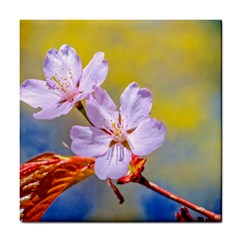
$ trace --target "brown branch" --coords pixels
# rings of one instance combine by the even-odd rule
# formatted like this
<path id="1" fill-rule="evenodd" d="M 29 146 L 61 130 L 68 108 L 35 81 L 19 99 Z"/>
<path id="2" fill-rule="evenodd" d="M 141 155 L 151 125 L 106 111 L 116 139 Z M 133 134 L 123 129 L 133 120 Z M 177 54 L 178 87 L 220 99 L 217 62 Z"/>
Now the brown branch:
<path id="1" fill-rule="evenodd" d="M 223 221 L 221 215 L 216 214 L 204 208 L 190 202 L 172 193 L 165 189 L 160 187 L 153 183 L 149 181 L 145 178 L 142 175 L 141 178 L 134 182 L 137 182 L 142 185 L 164 196 L 181 204 L 199 213 L 204 215 L 210 219 L 210 221 L 219 222 Z"/>
<path id="2" fill-rule="evenodd" d="M 110 178 L 107 179 L 108 184 L 111 188 L 119 200 L 119 204 L 122 204 L 124 201 L 124 199 L 118 188 L 113 184 Z"/>

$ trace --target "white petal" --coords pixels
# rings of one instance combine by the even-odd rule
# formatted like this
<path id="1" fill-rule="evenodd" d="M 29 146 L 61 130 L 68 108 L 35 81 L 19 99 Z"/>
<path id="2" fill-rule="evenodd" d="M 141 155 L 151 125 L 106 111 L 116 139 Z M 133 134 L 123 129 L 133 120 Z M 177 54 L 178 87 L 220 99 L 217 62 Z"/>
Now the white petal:
<path id="1" fill-rule="evenodd" d="M 81 61 L 79 57 L 76 53 L 75 49 L 68 45 L 65 44 L 61 46 L 61 47 L 58 52 L 56 49 L 50 49 L 47 53 L 44 64 L 44 73 L 46 78 L 49 83 L 51 87 L 54 83 L 54 81 L 50 79 L 54 76 L 58 79 L 59 82 L 63 83 L 65 78 L 67 79 L 66 81 L 71 85 L 72 89 L 77 86 L 77 85 L 81 78 L 82 72 L 82 66 Z"/>
<path id="2" fill-rule="evenodd" d="M 102 180 L 106 180 L 107 178 L 116 179 L 120 178 L 126 175 L 128 171 L 128 167 L 130 160 L 131 162 L 132 155 L 130 151 L 122 146 L 121 144 L 116 144 L 110 148 L 109 149 L 106 154 L 96 159 L 95 165 L 94 166 L 95 172 L 98 178 Z"/>
<path id="3" fill-rule="evenodd" d="M 102 155 L 105 154 L 109 147 L 110 143 L 112 140 L 111 136 L 98 129 L 94 127 L 91 127 L 73 126 L 70 132 L 70 134 L 72 141 L 71 148 L 74 153 L 80 156 L 93 157 L 97 157 Z"/>
<path id="4" fill-rule="evenodd" d="M 115 125 L 118 121 L 118 113 L 116 105 L 114 103 L 106 91 L 98 87 L 97 87 L 95 91 L 86 101 L 86 109 L 87 115 L 90 120 L 93 124 L 95 126 L 100 129 L 102 128 L 107 129 L 112 129 L 112 124 L 115 123 Z"/>
<path id="5" fill-rule="evenodd" d="M 161 146 L 165 139 L 166 132 L 166 128 L 164 124 L 161 122 L 156 120 L 156 119 L 151 118 L 141 122 L 137 128 L 130 134 L 128 135 L 129 143 L 133 153 L 136 155 L 141 156 L 147 155 L 149 154 Z"/>
<path id="6" fill-rule="evenodd" d="M 74 106 L 74 102 L 66 102 L 68 101 L 61 103 L 50 103 L 47 108 L 43 108 L 42 110 L 38 112 L 33 114 L 34 118 L 39 119 L 51 120 L 62 115 L 65 115 L 71 111 L 71 110 Z"/>
<path id="7" fill-rule="evenodd" d="M 49 104 L 53 104 L 57 102 L 62 98 L 58 96 L 51 90 L 46 86 L 46 81 L 32 79 L 28 79 L 23 82 L 20 88 L 20 99 L 28 104 L 32 107 L 35 108 L 39 107 L 43 108 L 49 106 Z"/>
<path id="8" fill-rule="evenodd" d="M 149 90 L 145 88 L 143 88 L 139 89 L 139 87 L 137 83 L 131 83 L 124 91 L 121 96 L 120 100 L 121 104 L 120 113 L 121 113 L 122 125 L 126 128 L 124 129 L 130 130 L 135 128 L 144 120 L 150 117 L 150 113 L 152 105 L 152 96 Z"/>
<path id="9" fill-rule="evenodd" d="M 90 93 L 94 91 L 96 87 L 101 85 L 106 78 L 106 77 L 108 73 L 108 64 L 107 60 L 104 59 L 104 53 L 102 52 L 97 52 L 87 66 L 84 68 L 82 78 L 80 84 L 80 91 L 82 92 L 86 92 Z"/>

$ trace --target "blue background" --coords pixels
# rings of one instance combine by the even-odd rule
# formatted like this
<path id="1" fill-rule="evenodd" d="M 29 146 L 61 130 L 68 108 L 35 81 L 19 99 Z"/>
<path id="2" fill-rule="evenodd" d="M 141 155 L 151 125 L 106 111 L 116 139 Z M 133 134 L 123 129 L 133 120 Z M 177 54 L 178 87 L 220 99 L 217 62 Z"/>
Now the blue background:
<path id="1" fill-rule="evenodd" d="M 190 201 L 217 213 L 221 214 L 222 175 L 221 136 L 221 21 L 21 21 L 20 72 L 21 78 L 20 83 L 29 78 L 44 79 L 42 68 L 46 52 L 51 48 L 58 48 L 65 43 L 69 44 L 75 48 L 83 61 L 83 67 L 88 63 L 96 51 L 103 51 L 109 62 L 109 74 L 102 87 L 107 90 L 118 106 L 120 95 L 127 85 L 133 81 L 138 82 L 141 87 L 146 87 L 152 92 L 153 100 L 152 117 L 162 120 L 167 127 L 167 135 L 166 140 L 162 147 L 149 156 L 144 171 L 144 176 L 157 184 Z M 154 221 L 167 222 L 175 221 L 175 212 L 182 206 L 170 200 L 135 183 L 118 186 L 125 199 L 123 204 L 119 206 L 118 201 L 106 182 L 99 180 L 95 175 L 69 189 L 59 196 L 43 216 L 42 221 L 141 221 Z M 34 119 L 32 115 L 36 110 L 21 102 L 20 125 L 20 162 L 23 163 L 38 154 L 48 151 L 64 155 L 73 155 L 70 149 L 63 146 L 63 141 L 70 145 L 69 131 L 73 125 L 89 125 L 75 108 L 67 115 L 50 121 L 38 120 Z M 195 217 L 200 214 L 192 213 Z"/>

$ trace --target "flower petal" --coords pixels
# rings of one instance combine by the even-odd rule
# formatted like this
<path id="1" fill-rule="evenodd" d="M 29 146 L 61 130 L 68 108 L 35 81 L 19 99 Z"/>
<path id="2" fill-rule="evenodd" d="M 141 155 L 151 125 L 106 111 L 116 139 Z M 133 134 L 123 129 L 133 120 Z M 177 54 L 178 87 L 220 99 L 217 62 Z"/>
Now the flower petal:
<path id="1" fill-rule="evenodd" d="M 140 156 L 148 155 L 149 154 L 161 146 L 165 139 L 166 132 L 166 128 L 164 124 L 163 123 L 152 118 L 149 118 L 149 119 L 142 121 L 136 129 L 132 133 L 128 135 L 129 144 L 134 154 Z"/>
<path id="2" fill-rule="evenodd" d="M 46 81 L 31 79 L 29 79 L 24 81 L 20 88 L 20 99 L 28 104 L 32 107 L 35 108 L 39 107 L 44 108 L 50 105 L 48 104 L 50 103 L 55 103 L 57 102 L 62 98 L 58 96 L 51 90 L 46 86 Z"/>
<path id="3" fill-rule="evenodd" d="M 98 178 L 102 180 L 106 180 L 107 178 L 116 179 L 120 178 L 126 175 L 128 171 L 128 165 L 131 160 L 132 156 L 130 151 L 122 146 L 121 144 L 116 144 L 110 148 L 109 149 L 106 154 L 96 159 L 96 161 L 94 167 L 95 172 Z"/>
<path id="4" fill-rule="evenodd" d="M 75 49 L 70 46 L 65 44 L 61 46 L 61 47 L 58 52 L 56 49 L 50 49 L 47 53 L 44 64 L 44 73 L 47 80 L 50 86 L 57 82 L 55 82 L 50 79 L 54 76 L 55 77 L 62 83 L 63 79 L 67 79 L 67 82 L 71 85 L 73 85 L 72 88 L 76 87 L 78 84 L 81 78 L 82 72 L 82 66 L 81 61 L 79 57 L 76 53 Z"/>
<path id="5" fill-rule="evenodd" d="M 95 91 L 86 101 L 86 109 L 87 115 L 90 120 L 94 125 L 95 126 L 100 129 L 103 128 L 107 130 L 112 129 L 112 125 L 113 123 L 117 123 L 118 119 L 118 113 L 117 108 L 115 104 L 110 97 L 106 91 L 98 87 L 97 87 Z"/>
<path id="6" fill-rule="evenodd" d="M 112 140 L 111 136 L 98 129 L 94 127 L 91 127 L 73 126 L 70 132 L 71 140 L 72 138 L 71 150 L 76 154 L 80 156 L 93 157 L 97 157 L 102 155 L 106 153 Z"/>
<path id="7" fill-rule="evenodd" d="M 90 93 L 94 91 L 96 87 L 101 85 L 104 81 L 105 80 L 108 73 L 108 64 L 107 60 L 104 59 L 104 53 L 102 52 L 96 52 L 89 64 L 84 68 L 83 73 L 83 75 L 80 84 L 80 91 L 83 92 L 88 92 Z"/>
<path id="8" fill-rule="evenodd" d="M 34 113 L 33 115 L 35 119 L 42 119 L 49 120 L 53 119 L 62 115 L 64 115 L 70 112 L 70 111 L 73 107 L 74 106 L 74 102 L 70 102 L 66 101 L 67 102 L 59 103 L 60 102 L 53 104 L 49 105 L 47 108 L 43 108 L 42 110 L 37 113 Z"/>
<path id="9" fill-rule="evenodd" d="M 139 89 L 139 87 L 137 83 L 131 83 L 124 91 L 121 96 L 120 99 L 121 106 L 120 111 L 121 112 L 122 124 L 125 128 L 125 129 L 130 130 L 135 128 L 145 119 L 149 118 L 152 105 L 152 96 L 149 90 L 145 88 L 143 88 Z"/>

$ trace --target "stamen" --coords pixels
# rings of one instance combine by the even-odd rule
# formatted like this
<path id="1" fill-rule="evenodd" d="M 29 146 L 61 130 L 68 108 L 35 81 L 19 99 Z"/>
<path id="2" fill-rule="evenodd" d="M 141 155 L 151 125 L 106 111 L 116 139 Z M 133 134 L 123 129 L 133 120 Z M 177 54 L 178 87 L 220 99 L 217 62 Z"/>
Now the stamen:
<path id="1" fill-rule="evenodd" d="M 60 81 L 56 79 L 56 76 L 52 76 L 51 79 L 55 81 L 58 85 L 62 86 L 61 82 Z"/>
<path id="2" fill-rule="evenodd" d="M 71 86 L 71 88 L 74 88 L 73 83 L 71 79 L 72 77 L 72 73 L 70 68 L 68 69 L 69 71 L 69 81 L 68 81 Z M 67 77 L 68 77 L 68 76 L 67 75 Z"/>
<path id="3" fill-rule="evenodd" d="M 103 119 L 103 120 L 100 124 L 103 130 L 105 130 L 108 134 L 112 136 L 113 134 L 113 132 L 111 128 L 109 128 L 108 124 L 106 120 L 107 119 Z"/>
<path id="4" fill-rule="evenodd" d="M 116 123 L 114 122 L 113 121 L 112 126 L 114 129 L 115 130 L 117 131 Z"/>
<path id="5" fill-rule="evenodd" d="M 56 94 L 59 96 L 60 93 L 62 98 L 62 96 L 69 101 L 73 101 L 74 96 L 66 89 L 69 88 L 70 84 L 69 86 L 69 83 L 63 83 L 62 85 L 61 81 L 56 78 L 56 76 L 53 76 L 52 75 L 51 80 L 55 81 L 58 85 L 58 87 L 55 83 L 53 86 L 55 89 L 56 91 L 57 89 L 59 94 Z M 65 97 L 62 93 L 66 94 L 66 95 Z M 62 79 L 62 77 L 59 78 Z M 55 93 L 57 92 L 55 91 L 54 91 Z M 54 74 L 56 75 L 56 73 Z"/>

